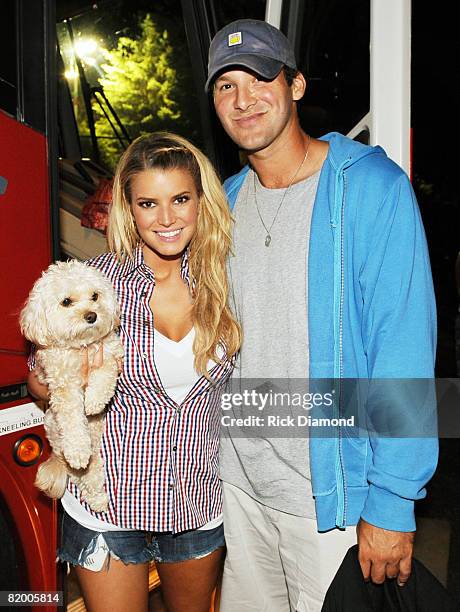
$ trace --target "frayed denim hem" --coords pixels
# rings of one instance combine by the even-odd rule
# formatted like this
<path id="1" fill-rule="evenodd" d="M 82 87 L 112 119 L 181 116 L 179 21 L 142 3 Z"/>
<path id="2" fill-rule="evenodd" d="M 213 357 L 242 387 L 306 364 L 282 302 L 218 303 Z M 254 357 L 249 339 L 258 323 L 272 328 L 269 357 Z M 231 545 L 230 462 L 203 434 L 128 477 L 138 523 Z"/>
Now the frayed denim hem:
<path id="1" fill-rule="evenodd" d="M 109 571 L 111 559 L 120 560 L 126 565 L 131 564 L 141 564 L 150 562 L 153 557 L 149 550 L 143 550 L 136 554 L 125 554 L 121 557 L 116 554 L 109 546 L 103 534 L 97 533 L 89 543 L 86 548 L 82 550 L 77 558 L 62 549 L 58 549 L 56 561 L 65 562 L 74 566 L 79 566 L 92 571 L 100 571 L 104 570 Z M 97 549 L 98 539 L 101 535 L 107 548 L 106 555 L 101 568 L 92 570 L 87 564 L 87 560 Z"/>
<path id="2" fill-rule="evenodd" d="M 155 562 L 162 563 L 174 563 L 203 558 L 221 548 L 225 547 L 225 540 L 222 524 L 214 529 L 210 530 L 196 530 L 173 536 L 169 535 L 165 536 L 159 536 L 157 543 L 155 536 L 152 541 L 151 548 Z"/>
<path id="3" fill-rule="evenodd" d="M 198 553 L 192 553 L 182 555 L 178 558 L 168 559 L 162 559 L 156 556 L 154 557 L 155 562 L 160 563 L 175 563 L 182 562 L 190 560 L 198 560 L 206 557 L 214 552 L 220 548 L 224 548 L 225 544 L 221 544 L 218 546 L 214 546 L 209 549 L 205 551 L 201 551 Z"/>

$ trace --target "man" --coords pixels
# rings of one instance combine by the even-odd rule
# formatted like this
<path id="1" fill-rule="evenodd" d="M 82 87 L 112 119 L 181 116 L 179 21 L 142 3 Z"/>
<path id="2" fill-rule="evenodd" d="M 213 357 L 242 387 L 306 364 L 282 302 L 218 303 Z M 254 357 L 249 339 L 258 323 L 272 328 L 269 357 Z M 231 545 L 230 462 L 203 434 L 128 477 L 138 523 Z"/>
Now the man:
<path id="1" fill-rule="evenodd" d="M 229 263 L 235 312 L 242 324 L 244 339 L 236 374 L 241 380 L 384 379 L 432 378 L 435 349 L 435 308 L 425 239 L 415 198 L 407 177 L 378 147 L 368 147 L 335 133 L 315 140 L 300 127 L 296 105 L 305 93 L 306 80 L 297 69 L 293 51 L 285 35 L 264 21 L 238 20 L 219 31 L 210 46 L 207 88 L 212 91 L 216 112 L 227 133 L 247 156 L 249 164 L 224 184 L 235 219 L 234 254 Z M 224 494 L 224 518 L 227 552 L 221 603 L 222 611 L 320 611 L 326 590 L 347 550 L 358 538 L 360 562 L 364 578 L 379 583 L 395 577 L 402 586 L 409 578 L 415 525 L 414 500 L 422 498 L 437 461 L 437 442 L 432 439 L 367 437 L 351 439 L 342 429 L 335 436 L 288 439 L 268 435 L 259 428 L 260 433 L 248 438 L 230 434 L 221 440 L 221 472 Z M 396 393 L 396 410 L 417 411 L 417 407 L 402 404 Z"/>

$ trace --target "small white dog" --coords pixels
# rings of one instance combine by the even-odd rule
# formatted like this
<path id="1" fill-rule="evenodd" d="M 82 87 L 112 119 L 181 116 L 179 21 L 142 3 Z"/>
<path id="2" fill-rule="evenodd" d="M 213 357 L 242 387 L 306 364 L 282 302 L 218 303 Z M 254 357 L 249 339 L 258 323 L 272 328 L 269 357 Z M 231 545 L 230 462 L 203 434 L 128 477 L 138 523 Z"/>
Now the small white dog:
<path id="1" fill-rule="evenodd" d="M 36 344 L 36 371 L 39 381 L 47 385 L 49 390 L 49 407 L 44 416 L 45 430 L 53 451 L 49 459 L 39 466 L 35 485 L 52 498 L 61 498 L 65 491 L 68 475 L 78 486 L 85 501 L 96 511 L 107 510 L 107 497 L 104 487 L 104 466 L 99 452 L 104 422 L 104 408 L 114 394 L 120 361 L 124 357 L 121 342 L 114 330 L 119 324 L 117 299 L 110 281 L 99 271 L 76 260 L 51 264 L 33 286 L 20 318 L 21 330 L 25 337 Z M 82 370 L 82 349 L 87 347 L 89 364 L 98 349 L 103 349 L 103 365 L 90 371 L 86 382 Z"/>

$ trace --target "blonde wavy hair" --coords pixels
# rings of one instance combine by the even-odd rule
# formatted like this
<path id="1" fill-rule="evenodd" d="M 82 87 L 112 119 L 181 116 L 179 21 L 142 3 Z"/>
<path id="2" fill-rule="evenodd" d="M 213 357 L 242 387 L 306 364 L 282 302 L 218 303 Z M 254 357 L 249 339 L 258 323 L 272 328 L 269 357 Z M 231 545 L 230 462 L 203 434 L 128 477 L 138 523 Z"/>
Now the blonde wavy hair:
<path id="1" fill-rule="evenodd" d="M 195 234 L 189 244 L 189 263 L 190 285 L 193 301 L 192 318 L 195 329 L 194 351 L 196 371 L 209 378 L 207 367 L 208 359 L 220 363 L 217 351 L 219 343 L 224 346 L 227 358 L 232 358 L 237 352 L 241 343 L 241 328 L 228 307 L 228 282 L 226 268 L 226 259 L 230 252 L 232 220 L 225 194 L 220 181 L 210 161 L 198 148 L 181 136 L 165 132 L 158 132 L 137 138 L 123 154 L 118 164 L 114 179 L 112 203 L 110 210 L 107 235 L 109 247 L 121 261 L 132 256 L 140 240 L 131 209 L 131 180 L 137 174 L 145 170 L 158 168 L 162 170 L 183 169 L 191 173 L 199 196 L 197 226 Z"/>

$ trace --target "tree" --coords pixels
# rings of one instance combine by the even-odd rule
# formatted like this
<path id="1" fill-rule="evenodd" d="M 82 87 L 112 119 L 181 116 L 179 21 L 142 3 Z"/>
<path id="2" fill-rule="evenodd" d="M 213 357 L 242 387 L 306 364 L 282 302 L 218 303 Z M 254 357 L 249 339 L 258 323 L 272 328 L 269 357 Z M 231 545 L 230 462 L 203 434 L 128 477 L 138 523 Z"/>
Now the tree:
<path id="1" fill-rule="evenodd" d="M 176 71 L 172 66 L 172 49 L 167 31 L 160 32 L 149 13 L 140 22 L 140 33 L 137 38 L 119 37 L 116 49 L 104 51 L 106 63 L 101 66 L 105 74 L 100 80 L 106 95 L 132 138 L 151 131 L 174 129 L 174 122 L 182 116 L 177 101 L 178 81 Z M 120 155 L 121 148 L 113 133 L 112 129 L 97 104 L 92 103 L 96 116 L 96 127 L 102 159 L 109 167 L 114 167 Z"/>

